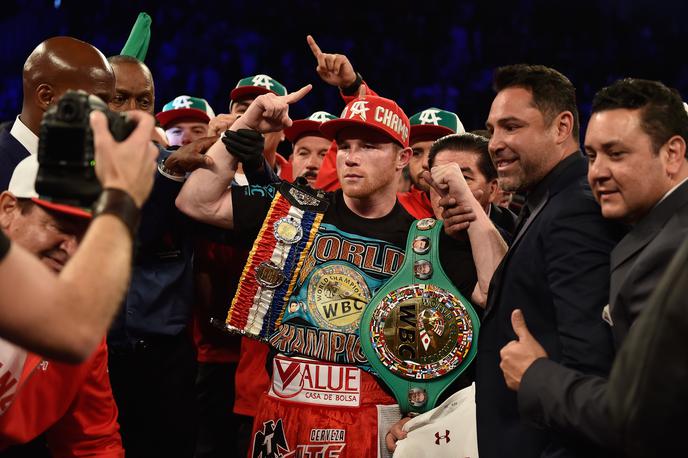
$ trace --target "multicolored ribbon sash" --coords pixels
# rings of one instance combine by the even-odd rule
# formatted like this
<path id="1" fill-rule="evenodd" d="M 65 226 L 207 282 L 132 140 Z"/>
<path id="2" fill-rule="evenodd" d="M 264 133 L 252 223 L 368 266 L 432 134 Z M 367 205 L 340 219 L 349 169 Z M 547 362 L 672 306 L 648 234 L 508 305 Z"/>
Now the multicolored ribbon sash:
<path id="1" fill-rule="evenodd" d="M 266 341 L 280 324 L 288 301 L 298 277 L 298 273 L 309 251 L 328 205 L 323 193 L 316 194 L 312 189 L 297 186 L 284 182 L 280 186 L 252 248 L 241 276 L 239 286 L 230 306 L 226 321 L 227 330 Z"/>

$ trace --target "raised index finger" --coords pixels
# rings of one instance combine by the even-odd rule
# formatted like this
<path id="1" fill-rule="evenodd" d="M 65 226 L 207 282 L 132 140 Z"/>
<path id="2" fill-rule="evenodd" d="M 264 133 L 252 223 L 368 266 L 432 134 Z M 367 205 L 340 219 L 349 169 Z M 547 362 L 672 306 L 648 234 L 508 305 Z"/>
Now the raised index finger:
<path id="1" fill-rule="evenodd" d="M 287 104 L 291 104 L 297 102 L 302 99 L 305 95 L 311 91 L 313 85 L 309 84 L 296 91 L 291 93 L 287 94 L 284 99 Z"/>
<path id="2" fill-rule="evenodd" d="M 307 43 L 308 43 L 311 50 L 316 59 L 320 57 L 323 54 L 321 50 L 311 35 L 307 35 Z"/>

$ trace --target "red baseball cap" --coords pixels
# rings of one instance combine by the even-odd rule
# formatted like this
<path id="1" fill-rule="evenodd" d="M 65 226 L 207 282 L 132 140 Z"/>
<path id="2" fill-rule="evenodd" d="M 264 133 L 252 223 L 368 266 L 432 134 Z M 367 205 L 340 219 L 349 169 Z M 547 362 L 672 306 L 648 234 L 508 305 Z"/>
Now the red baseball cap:
<path id="1" fill-rule="evenodd" d="M 173 100 L 165 104 L 161 112 L 155 115 L 156 118 L 164 129 L 167 129 L 170 124 L 176 120 L 187 118 L 197 119 L 201 122 L 208 123 L 215 115 L 213 110 L 205 99 L 186 95 L 182 95 L 177 97 Z"/>
<path id="2" fill-rule="evenodd" d="M 32 154 L 20 162 L 14 170 L 8 187 L 8 191 L 18 198 L 28 198 L 38 205 L 47 209 L 55 211 L 72 216 L 83 218 L 91 219 L 92 215 L 90 210 L 85 209 L 78 207 L 56 203 L 45 199 L 40 198 L 35 189 L 35 183 L 38 172 L 39 165 L 36 153 Z"/>
<path id="3" fill-rule="evenodd" d="M 338 133 L 344 128 L 356 126 L 368 127 L 384 134 L 404 147 L 409 147 L 409 136 L 410 128 L 409 119 L 400 107 L 392 100 L 382 97 L 365 95 L 352 100 L 344 109 L 339 119 L 328 121 L 322 124 L 320 131 L 326 138 L 335 140 Z"/>
<path id="4" fill-rule="evenodd" d="M 335 119 L 339 119 L 335 116 L 325 111 L 317 111 L 305 119 L 295 120 L 291 126 L 284 129 L 285 136 L 291 143 L 295 143 L 299 138 L 309 133 L 320 136 L 320 127 L 323 123 Z"/>
<path id="5" fill-rule="evenodd" d="M 263 94 L 269 93 L 273 93 L 279 96 L 284 96 L 288 94 L 286 87 L 276 80 L 265 74 L 258 74 L 260 75 L 251 76 L 241 79 L 230 93 L 230 100 L 233 101 L 247 97 L 256 97 Z"/>

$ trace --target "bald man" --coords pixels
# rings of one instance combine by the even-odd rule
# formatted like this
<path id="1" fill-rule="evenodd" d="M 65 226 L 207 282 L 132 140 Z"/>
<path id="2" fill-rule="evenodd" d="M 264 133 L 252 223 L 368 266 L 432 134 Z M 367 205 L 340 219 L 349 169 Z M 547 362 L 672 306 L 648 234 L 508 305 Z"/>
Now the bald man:
<path id="1" fill-rule="evenodd" d="M 108 105 L 111 110 L 118 112 L 124 112 L 138 109 L 154 115 L 155 89 L 153 76 L 148 66 L 143 62 L 134 57 L 126 55 L 116 55 L 107 58 L 115 75 L 115 93 Z M 152 135 L 153 141 L 165 148 L 169 146 L 164 130 L 160 127 L 156 127 Z"/>
<path id="2" fill-rule="evenodd" d="M 134 57 L 125 55 L 117 55 L 108 58 L 108 61 L 112 67 L 115 77 L 115 93 L 109 103 L 109 108 L 114 111 L 126 111 L 138 109 L 154 115 L 154 107 L 155 97 L 153 76 L 147 65 Z"/>
<path id="3" fill-rule="evenodd" d="M 53 37 L 39 44 L 28 57 L 23 68 L 23 103 L 21 112 L 14 122 L 10 131 L 4 130 L 0 135 L 0 191 L 6 190 L 13 171 L 17 164 L 27 156 L 37 153 L 39 127 L 44 113 L 53 104 L 69 89 L 80 89 L 100 97 L 107 103 L 114 95 L 115 78 L 111 67 L 102 53 L 90 44 L 71 37 Z"/>

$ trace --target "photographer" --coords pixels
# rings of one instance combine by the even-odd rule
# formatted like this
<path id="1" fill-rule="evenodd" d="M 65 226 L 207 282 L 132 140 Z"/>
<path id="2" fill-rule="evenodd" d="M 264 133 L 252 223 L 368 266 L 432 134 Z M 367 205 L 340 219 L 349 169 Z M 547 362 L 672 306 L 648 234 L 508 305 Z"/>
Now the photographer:
<path id="1" fill-rule="evenodd" d="M 84 360 L 93 352 L 105 333 L 124 295 L 131 269 L 132 249 L 132 233 L 135 228 L 139 212 L 152 187 L 157 150 L 150 141 L 154 121 L 152 117 L 141 112 L 130 112 L 129 118 L 137 122 L 137 127 L 125 141 L 117 144 L 111 134 L 104 114 L 94 110 L 91 114 L 90 123 L 94 134 L 96 174 L 104 189 L 99 199 L 89 228 L 75 253 L 57 276 L 41 262 L 19 246 L 11 245 L 5 235 L 0 234 L 0 336 L 28 349 L 46 356 L 75 362 Z"/>

